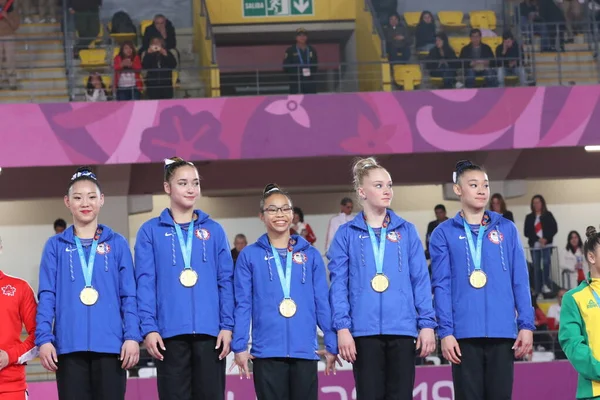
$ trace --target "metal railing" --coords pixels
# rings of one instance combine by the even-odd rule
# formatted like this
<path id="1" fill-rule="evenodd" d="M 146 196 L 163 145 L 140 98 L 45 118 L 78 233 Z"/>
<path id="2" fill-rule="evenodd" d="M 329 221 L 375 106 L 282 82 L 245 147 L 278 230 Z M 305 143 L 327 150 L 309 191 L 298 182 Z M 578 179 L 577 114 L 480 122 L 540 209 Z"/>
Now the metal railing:
<path id="1" fill-rule="evenodd" d="M 364 9 L 370 13 L 372 18 L 373 28 L 374 32 L 372 33 L 378 35 L 381 41 L 381 57 L 386 59 L 387 55 L 387 46 L 385 34 L 381 21 L 378 17 L 374 6 L 371 0 L 364 0 Z"/>

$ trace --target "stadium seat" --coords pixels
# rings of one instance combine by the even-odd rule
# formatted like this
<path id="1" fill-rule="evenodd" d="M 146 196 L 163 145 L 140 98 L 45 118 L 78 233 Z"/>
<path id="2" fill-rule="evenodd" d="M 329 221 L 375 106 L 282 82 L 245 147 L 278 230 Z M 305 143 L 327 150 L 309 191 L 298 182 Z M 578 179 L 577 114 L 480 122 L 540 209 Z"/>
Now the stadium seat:
<path id="1" fill-rule="evenodd" d="M 116 43 L 122 43 L 126 41 L 131 41 L 135 42 L 137 38 L 137 34 L 135 33 L 110 33 L 110 37 L 113 38 Z M 108 32 L 112 32 L 112 22 L 108 22 L 107 25 Z"/>
<path id="2" fill-rule="evenodd" d="M 421 84 L 422 78 L 422 73 L 419 65 L 415 64 L 409 64 L 405 65 L 399 64 L 393 66 L 394 79 L 397 84 L 403 87 L 405 91 L 414 90 L 416 86 Z"/>
<path id="3" fill-rule="evenodd" d="M 113 50 L 113 56 L 112 54 L 113 61 L 114 59 L 120 52 L 120 47 L 115 47 Z"/>
<path id="4" fill-rule="evenodd" d="M 482 40 L 483 43 L 486 44 L 491 47 L 491 48 L 495 55 L 496 48 L 503 43 L 503 40 L 501 36 L 497 36 L 495 37 L 483 37 Z"/>
<path id="5" fill-rule="evenodd" d="M 449 37 L 449 44 L 453 49 L 455 52 L 457 57 L 459 56 L 462 49 L 464 47 L 470 43 L 470 38 L 468 37 Z"/>
<path id="6" fill-rule="evenodd" d="M 463 28 L 467 26 L 463 22 L 464 13 L 460 11 L 439 11 L 438 16 L 439 20 L 442 26 L 450 28 Z"/>
<path id="7" fill-rule="evenodd" d="M 471 11 L 469 14 L 470 20 L 470 24 L 472 28 L 484 29 L 488 29 L 492 30 L 496 29 L 497 25 L 497 21 L 496 16 L 494 12 L 490 10 L 486 10 L 484 11 Z"/>
<path id="8" fill-rule="evenodd" d="M 178 81 L 179 77 L 179 73 L 177 70 L 173 70 L 172 75 L 172 84 L 174 88 L 180 87 L 179 86 Z"/>
<path id="9" fill-rule="evenodd" d="M 104 66 L 106 65 L 106 58 L 107 54 L 105 49 L 84 49 L 79 52 L 79 56 L 81 61 L 81 67 L 86 68 Z"/>
<path id="10" fill-rule="evenodd" d="M 405 12 L 403 15 L 405 20 L 408 27 L 412 27 L 412 28 L 416 27 L 419 21 L 422 12 L 418 11 L 416 12 Z"/>
<path id="11" fill-rule="evenodd" d="M 143 36 L 147 27 L 153 24 L 153 20 L 142 20 L 140 24 L 140 34 L 143 38 Z"/>

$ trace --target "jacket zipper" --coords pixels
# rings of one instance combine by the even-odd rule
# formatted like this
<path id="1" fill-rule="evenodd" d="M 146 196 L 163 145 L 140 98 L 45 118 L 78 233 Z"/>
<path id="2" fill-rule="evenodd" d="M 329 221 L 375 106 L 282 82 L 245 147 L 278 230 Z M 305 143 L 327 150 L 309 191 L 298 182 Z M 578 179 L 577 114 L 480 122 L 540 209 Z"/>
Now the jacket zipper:
<path id="1" fill-rule="evenodd" d="M 291 357 L 290 352 L 290 348 L 289 329 L 289 318 L 286 318 L 286 353 L 288 358 Z"/>
<path id="2" fill-rule="evenodd" d="M 379 320 L 380 330 L 379 334 L 381 335 L 383 334 L 382 321 L 382 317 L 383 299 L 383 293 L 379 293 L 380 307 L 380 318 Z"/>
<path id="3" fill-rule="evenodd" d="M 91 333 L 91 319 L 90 315 L 91 309 L 90 311 L 90 306 L 87 306 L 87 345 L 88 351 L 91 351 L 91 337 L 90 339 Z"/>
<path id="4" fill-rule="evenodd" d="M 192 330 L 193 328 L 192 334 L 196 335 L 195 329 L 196 327 L 195 322 L 195 311 L 194 292 L 194 287 L 192 287 L 191 290 L 191 296 L 192 314 Z"/>

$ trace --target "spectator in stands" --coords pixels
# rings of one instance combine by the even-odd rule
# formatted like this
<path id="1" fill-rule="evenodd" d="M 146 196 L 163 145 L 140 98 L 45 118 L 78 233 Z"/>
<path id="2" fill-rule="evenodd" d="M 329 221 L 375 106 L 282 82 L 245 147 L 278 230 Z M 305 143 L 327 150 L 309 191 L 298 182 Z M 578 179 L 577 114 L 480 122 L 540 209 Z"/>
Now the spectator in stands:
<path id="1" fill-rule="evenodd" d="M 234 247 L 231 251 L 231 255 L 235 266 L 235 264 L 241 251 L 247 246 L 247 239 L 245 235 L 243 234 L 237 234 L 234 239 Z"/>
<path id="2" fill-rule="evenodd" d="M 340 213 L 330 219 L 327 231 L 327 234 L 325 246 L 325 252 L 329 249 L 330 244 L 331 244 L 336 233 L 340 226 L 352 220 L 353 203 L 352 199 L 348 197 L 344 197 L 341 201 L 340 206 Z"/>
<path id="3" fill-rule="evenodd" d="M 173 54 L 164 47 L 164 40 L 156 36 L 151 42 L 148 50 L 143 56 L 142 65 L 143 69 L 147 71 L 145 81 L 146 90 L 148 99 L 171 99 L 174 95 L 172 71 L 176 68 L 177 62 Z"/>
<path id="4" fill-rule="evenodd" d="M 518 76 L 521 85 L 523 86 L 527 84 L 525 72 L 521 62 L 522 50 L 511 32 L 504 32 L 502 37 L 504 42 L 496 48 L 496 57 L 498 69 L 498 80 L 500 88 L 505 86 L 505 76 Z"/>
<path id="5" fill-rule="evenodd" d="M 48 22 L 52 23 L 56 23 L 56 0 L 21 0 L 22 7 L 22 11 L 24 16 L 24 23 L 29 24 L 33 23 L 33 17 L 38 16 L 39 18 L 37 22 L 42 23 Z"/>
<path id="6" fill-rule="evenodd" d="M 562 286 L 569 290 L 574 288 L 580 284 L 584 279 L 585 281 L 588 271 L 588 266 L 583 253 L 583 244 L 580 236 L 577 231 L 571 231 L 568 235 L 568 240 L 565 250 L 561 250 L 560 264 L 561 270 Z"/>
<path id="7" fill-rule="evenodd" d="M 163 47 L 168 51 L 174 51 L 177 55 L 177 61 L 180 62 L 180 54 L 176 47 L 177 47 L 176 32 L 174 26 L 171 21 L 161 14 L 158 14 L 154 17 L 153 24 L 147 27 L 143 35 L 142 46 L 139 51 L 140 55 L 144 53 L 150 48 L 152 39 L 157 38 L 161 38 L 164 43 Z"/>
<path id="8" fill-rule="evenodd" d="M 391 63 L 406 63 L 410 60 L 411 54 L 411 43 L 408 30 L 404 24 L 400 22 L 400 16 L 395 12 L 389 16 L 389 24 L 384 27 L 388 58 Z"/>
<path id="9" fill-rule="evenodd" d="M 89 75 L 86 87 L 86 91 L 85 95 L 88 102 L 95 102 L 106 101 L 108 100 L 108 96 L 106 88 L 101 76 L 99 73 L 93 73 Z"/>
<path id="10" fill-rule="evenodd" d="M 67 0 L 67 5 L 69 12 L 74 18 L 74 26 L 78 34 L 78 38 L 74 50 L 74 57 L 78 59 L 79 51 L 88 47 L 92 41 L 96 39 L 100 31 L 100 21 L 99 10 L 102 4 L 102 0 Z"/>
<path id="11" fill-rule="evenodd" d="M 57 234 L 61 233 L 67 228 L 67 224 L 65 220 L 61 218 L 59 218 L 54 221 L 53 229 L 54 227 L 55 234 Z"/>
<path id="12" fill-rule="evenodd" d="M 539 14 L 542 20 L 547 24 L 548 36 L 548 50 L 556 51 L 560 50 L 564 51 L 564 46 L 565 40 L 564 36 L 565 30 L 565 17 L 562 11 L 555 2 L 554 0 L 538 0 L 539 8 Z"/>
<path id="13" fill-rule="evenodd" d="M 523 0 L 519 6 L 520 23 L 522 32 L 526 33 L 529 41 L 533 41 L 533 33 L 541 37 L 541 51 L 549 51 L 551 46 L 549 42 L 548 31 L 543 19 L 540 15 L 539 6 L 537 0 Z"/>
<path id="14" fill-rule="evenodd" d="M 307 43 L 308 39 L 307 31 L 303 28 L 296 29 L 296 44 L 287 48 L 283 65 L 284 72 L 288 75 L 290 84 L 290 94 L 313 94 L 317 92 L 316 82 L 314 81 L 318 66 L 318 57 L 316 49 Z"/>
<path id="15" fill-rule="evenodd" d="M 114 79 L 116 91 L 116 96 L 117 100 L 140 100 L 143 89 L 143 83 L 141 75 L 142 66 L 140 58 L 136 53 L 134 44 L 130 41 L 126 41 L 121 45 L 119 53 L 114 60 L 114 71 L 115 69 Z"/>
<path id="16" fill-rule="evenodd" d="M 514 217 L 512 212 L 508 210 L 505 201 L 503 197 L 500 193 L 496 193 L 492 195 L 490 203 L 490 210 L 500 214 L 505 218 L 513 222 L 514 222 Z"/>
<path id="17" fill-rule="evenodd" d="M 568 38 L 567 42 L 572 43 L 577 32 L 581 30 L 581 27 L 576 26 L 581 22 L 581 18 L 583 14 L 583 6 L 582 6 L 585 2 L 585 0 L 556 0 L 556 2 L 562 10 L 565 20 L 567 33 L 569 38 Z"/>
<path id="18" fill-rule="evenodd" d="M 548 323 L 550 330 L 558 330 L 560 323 L 560 315 L 562 302 L 564 295 L 568 290 L 561 288 L 557 294 L 557 303 L 551 305 L 548 310 L 547 318 L 553 320 L 553 324 Z"/>
<path id="19" fill-rule="evenodd" d="M 304 222 L 304 214 L 301 208 L 295 206 L 293 210 L 294 214 L 290 231 L 291 234 L 297 234 L 301 236 L 307 240 L 310 244 L 314 244 L 316 242 L 317 238 L 309 224 Z"/>
<path id="20" fill-rule="evenodd" d="M 535 323 L 536 333 L 534 336 L 534 349 L 539 351 L 543 351 L 551 349 L 554 342 L 552 338 L 549 334 L 545 333 L 549 331 L 548 322 L 547 317 L 544 312 L 539 306 L 537 302 L 536 296 L 532 296 L 532 304 L 534 309 L 535 317 Z"/>
<path id="21" fill-rule="evenodd" d="M 548 211 L 545 199 L 540 195 L 534 195 L 531 201 L 531 213 L 526 216 L 524 227 L 524 234 L 528 239 L 530 250 L 532 255 L 534 274 L 534 294 L 538 295 L 541 293 L 547 294 L 551 293 L 554 284 L 551 279 L 551 264 L 552 246 L 553 238 L 557 232 L 557 224 L 551 212 Z"/>
<path id="22" fill-rule="evenodd" d="M 443 204 L 439 204 L 435 206 L 434 211 L 437 220 L 431 221 L 428 225 L 426 235 L 426 242 L 425 251 L 426 259 L 430 261 L 429 244 L 431 235 L 437 226 L 448 219 L 447 214 L 446 208 Z"/>
<path id="23" fill-rule="evenodd" d="M 471 29 L 470 34 L 471 43 L 462 48 L 459 58 L 465 69 L 465 86 L 468 88 L 473 88 L 477 77 L 483 77 L 485 82 L 485 86 L 489 87 L 493 87 L 497 86 L 496 77 L 494 71 L 490 67 L 490 63 L 494 63 L 494 54 L 492 50 L 488 45 L 481 42 L 482 33 L 480 29 Z"/>
<path id="24" fill-rule="evenodd" d="M 433 15 L 430 11 L 423 11 L 420 17 L 419 23 L 417 24 L 415 34 L 416 48 L 417 52 L 428 52 L 435 47 L 436 43 L 436 26 L 435 21 Z"/>
<path id="25" fill-rule="evenodd" d="M 376 15 L 382 27 L 388 23 L 389 17 L 390 15 L 398 12 L 398 0 L 371 0 L 374 7 Z"/>
<path id="26" fill-rule="evenodd" d="M 17 90 L 16 59 L 16 45 L 14 36 L 20 24 L 20 18 L 19 13 L 12 3 L 5 11 L 4 7 L 7 3 L 7 0 L 0 0 L 0 66 L 1 84 L 5 89 L 7 86 L 12 90 Z"/>
<path id="27" fill-rule="evenodd" d="M 431 49 L 427 58 L 428 62 L 426 64 L 428 70 L 431 77 L 443 78 L 443 88 L 453 88 L 456 83 L 456 71 L 460 64 L 457 60 L 456 54 L 449 43 L 447 35 L 443 32 L 436 33 L 435 47 Z"/>

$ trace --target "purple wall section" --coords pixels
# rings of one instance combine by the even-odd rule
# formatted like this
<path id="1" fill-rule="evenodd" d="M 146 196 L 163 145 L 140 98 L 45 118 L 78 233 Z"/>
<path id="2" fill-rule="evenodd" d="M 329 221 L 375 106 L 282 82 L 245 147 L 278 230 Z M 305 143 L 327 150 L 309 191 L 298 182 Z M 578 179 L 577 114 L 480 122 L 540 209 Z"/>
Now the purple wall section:
<path id="1" fill-rule="evenodd" d="M 419 153 L 427 152 L 487 150 L 600 144 L 600 85 L 590 86 L 455 90 L 382 93 L 325 94 L 306 96 L 282 96 L 97 103 L 17 104 L 0 106 L 2 121 L 0 129 L 0 167 L 10 167 L 159 162 L 175 154 L 190 160 L 279 158 L 366 154 Z"/>
<path id="2" fill-rule="evenodd" d="M 529 363 L 516 363 L 515 368 L 515 379 L 513 387 L 513 400 L 557 400 L 574 399 L 577 383 L 577 374 L 568 362 L 564 361 L 557 362 Z M 438 400 L 454 400 L 450 366 L 440 366 L 438 367 L 417 367 L 415 386 L 413 393 L 413 400 L 419 400 L 431 399 Z M 334 376 L 326 376 L 319 372 L 319 400 L 348 400 L 357 399 L 354 390 L 354 380 L 351 371 L 340 371 Z M 126 400 L 158 400 L 155 379 L 129 379 L 127 386 Z M 240 380 L 238 376 L 230 375 L 227 379 L 227 400 L 255 400 L 254 390 L 252 381 L 246 379 Z M 55 382 L 29 383 L 30 399 L 58 400 Z"/>

